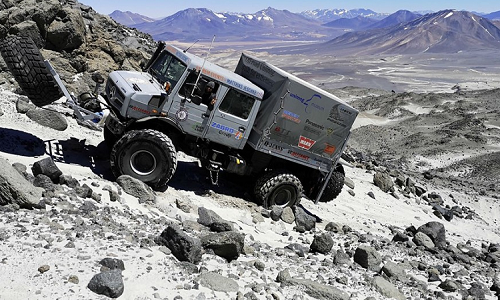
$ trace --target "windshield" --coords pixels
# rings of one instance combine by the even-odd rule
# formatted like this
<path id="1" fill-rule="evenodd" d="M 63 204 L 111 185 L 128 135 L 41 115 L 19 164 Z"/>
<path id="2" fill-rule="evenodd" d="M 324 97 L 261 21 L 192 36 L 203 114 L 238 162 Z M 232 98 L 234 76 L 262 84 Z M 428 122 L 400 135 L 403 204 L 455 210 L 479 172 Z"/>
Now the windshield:
<path id="1" fill-rule="evenodd" d="M 173 88 L 180 79 L 186 68 L 185 64 L 170 53 L 164 50 L 155 61 L 149 70 L 149 73 L 162 85 L 168 81 Z"/>

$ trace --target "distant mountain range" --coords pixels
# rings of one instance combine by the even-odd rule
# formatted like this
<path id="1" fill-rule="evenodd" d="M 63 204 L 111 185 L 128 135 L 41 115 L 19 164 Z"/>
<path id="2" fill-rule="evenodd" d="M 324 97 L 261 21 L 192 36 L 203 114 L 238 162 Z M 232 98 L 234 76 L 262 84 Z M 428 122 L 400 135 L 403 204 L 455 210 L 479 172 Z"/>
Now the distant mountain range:
<path id="1" fill-rule="evenodd" d="M 448 10 L 424 14 L 402 10 L 392 14 L 381 14 L 367 9 L 347 10 L 320 10 L 306 11 L 298 14 L 285 10 L 278 10 L 270 7 L 252 14 L 217 13 L 205 8 L 192 8 L 180 11 L 175 14 L 160 20 L 155 20 L 135 13 L 115 11 L 110 16 L 118 22 L 152 35 L 155 40 L 173 40 L 191 42 L 198 40 L 209 41 L 215 34 L 218 41 L 308 41 L 327 42 L 313 48 L 317 51 L 328 52 L 332 49 L 362 53 L 408 53 L 431 52 L 455 52 L 476 49 L 500 49 L 500 29 L 495 25 L 499 22 L 491 20 L 500 19 L 500 11 L 481 16 L 465 11 Z"/>
<path id="2" fill-rule="evenodd" d="M 404 22 L 390 27 L 347 33 L 323 44 L 315 47 L 315 51 L 328 53 L 332 51 L 338 53 L 343 52 L 351 54 L 370 54 L 391 53 L 395 54 L 432 53 L 456 53 L 462 51 L 466 51 L 490 49 L 500 49 L 500 29 L 487 19 L 469 12 L 463 11 L 445 10 L 439 12 L 425 15 L 408 22 Z"/>

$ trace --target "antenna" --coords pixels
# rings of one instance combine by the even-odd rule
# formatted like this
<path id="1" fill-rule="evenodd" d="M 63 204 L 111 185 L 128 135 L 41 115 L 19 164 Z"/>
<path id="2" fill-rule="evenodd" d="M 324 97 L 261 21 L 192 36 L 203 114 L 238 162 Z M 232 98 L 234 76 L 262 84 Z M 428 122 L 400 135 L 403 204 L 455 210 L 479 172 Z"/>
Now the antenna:
<path id="1" fill-rule="evenodd" d="M 193 46 L 199 41 L 199 39 L 197 40 L 191 45 L 183 51 L 185 53 Z"/>
<path id="2" fill-rule="evenodd" d="M 191 93 L 191 97 L 195 96 L 193 95 L 194 91 L 197 86 L 203 70 L 204 68 L 205 63 L 209 55 L 215 39 L 215 35 L 214 35 L 211 43 L 207 53 L 204 60 L 201 68 L 195 83 L 193 87 L 193 89 Z"/>

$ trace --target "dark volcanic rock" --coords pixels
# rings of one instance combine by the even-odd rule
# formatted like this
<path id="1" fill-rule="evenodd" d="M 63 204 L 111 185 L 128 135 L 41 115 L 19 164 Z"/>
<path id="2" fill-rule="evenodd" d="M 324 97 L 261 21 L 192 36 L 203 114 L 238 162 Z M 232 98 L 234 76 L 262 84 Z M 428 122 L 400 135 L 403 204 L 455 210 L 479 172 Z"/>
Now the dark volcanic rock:
<path id="1" fill-rule="evenodd" d="M 139 199 L 139 203 L 149 202 L 153 202 L 156 200 L 156 196 L 153 190 L 147 185 L 143 182 L 128 175 L 121 175 L 115 180 L 123 189 L 127 194 L 137 197 Z"/>
<path id="2" fill-rule="evenodd" d="M 237 259 L 242 252 L 243 251 L 245 234 L 239 233 L 232 231 L 226 231 L 228 232 L 214 233 L 201 237 L 202 247 L 213 250 L 215 254 L 226 259 L 226 260 L 231 261 Z"/>
<path id="3" fill-rule="evenodd" d="M 99 262 L 102 266 L 106 267 L 111 270 L 116 269 L 123 270 L 121 271 L 125 270 L 124 262 L 122 260 L 114 258 L 104 258 Z"/>
<path id="4" fill-rule="evenodd" d="M 203 207 L 198 207 L 198 216 L 199 214 L 198 223 L 199 223 L 210 228 L 212 231 L 216 232 L 233 231 L 233 225 L 228 221 L 222 219 L 218 214 L 211 210 L 207 209 Z"/>
<path id="5" fill-rule="evenodd" d="M 307 231 L 309 231 L 316 227 L 316 219 L 315 217 L 308 214 L 300 207 L 295 207 L 295 222 L 298 227 L 302 227 Z"/>
<path id="6" fill-rule="evenodd" d="M 394 190 L 394 184 L 389 174 L 381 172 L 376 172 L 378 173 L 375 173 L 373 181 L 375 185 L 385 192 L 393 192 Z"/>
<path id="7" fill-rule="evenodd" d="M 365 245 L 360 245 L 356 250 L 354 256 L 354 261 L 364 268 L 368 269 L 372 271 L 380 271 L 380 266 L 382 259 L 379 253 L 373 248 Z"/>
<path id="8" fill-rule="evenodd" d="M 26 115 L 32 120 L 43 126 L 51 128 L 59 131 L 63 131 L 67 129 L 68 125 L 66 118 L 62 115 L 60 113 L 48 110 L 42 109 L 31 109 L 27 111 Z"/>
<path id="9" fill-rule="evenodd" d="M 39 204 L 44 189 L 35 187 L 29 182 L 15 169 L 4 159 L 0 158 L 0 168 L 3 172 L 0 172 L 0 205 L 15 204 L 19 205 L 20 207 L 31 208 Z"/>
<path id="10" fill-rule="evenodd" d="M 90 290 L 97 294 L 104 295 L 111 298 L 118 298 L 123 294 L 124 290 L 124 285 L 122 277 L 121 270 L 117 269 L 113 269 L 115 270 L 105 271 L 98 274 L 94 275 L 87 286 Z"/>
<path id="11" fill-rule="evenodd" d="M 446 233 L 444 225 L 438 222 L 428 222 L 417 229 L 418 232 L 421 232 L 425 234 L 431 238 L 436 247 L 441 248 L 447 247 L 446 246 Z"/>
<path id="12" fill-rule="evenodd" d="M 171 225 L 166 228 L 156 240 L 159 245 L 163 245 L 168 247 L 176 258 L 181 261 L 187 261 L 197 265 L 201 260 L 202 252 L 201 243 L 199 239 L 190 237 L 179 228 L 175 225 Z"/>
<path id="13" fill-rule="evenodd" d="M 329 233 L 321 233 L 323 234 L 316 235 L 311 245 L 310 246 L 310 251 L 314 253 L 317 253 L 326 254 L 332 250 L 334 242 L 333 239 Z"/>
<path id="14" fill-rule="evenodd" d="M 62 172 L 57 166 L 54 162 L 51 157 L 47 157 L 34 163 L 32 167 L 32 172 L 34 176 L 41 174 L 48 176 L 54 183 L 59 183 L 59 178 L 62 174 Z"/>

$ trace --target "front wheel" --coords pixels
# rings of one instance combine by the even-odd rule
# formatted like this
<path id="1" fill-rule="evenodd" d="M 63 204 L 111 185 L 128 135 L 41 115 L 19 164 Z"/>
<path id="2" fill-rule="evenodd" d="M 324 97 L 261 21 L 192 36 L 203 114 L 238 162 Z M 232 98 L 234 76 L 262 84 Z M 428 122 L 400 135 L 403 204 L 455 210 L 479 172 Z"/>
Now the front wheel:
<path id="1" fill-rule="evenodd" d="M 299 204 L 302 196 L 303 187 L 300 181 L 296 176 L 285 171 L 272 171 L 265 174 L 257 180 L 254 190 L 254 193 L 258 201 L 260 201 L 266 209 L 274 205 L 285 207 L 287 206 L 291 207 Z"/>
<path id="2" fill-rule="evenodd" d="M 176 150 L 170 138 L 165 134 L 155 130 L 148 129 L 144 130 L 135 130 L 128 132 L 117 141 L 112 148 L 110 156 L 111 169 L 115 176 L 125 175 L 129 175 L 144 182 L 155 189 L 165 186 L 172 177 L 176 170 L 177 164 Z"/>

